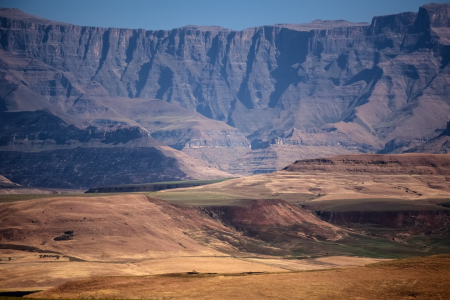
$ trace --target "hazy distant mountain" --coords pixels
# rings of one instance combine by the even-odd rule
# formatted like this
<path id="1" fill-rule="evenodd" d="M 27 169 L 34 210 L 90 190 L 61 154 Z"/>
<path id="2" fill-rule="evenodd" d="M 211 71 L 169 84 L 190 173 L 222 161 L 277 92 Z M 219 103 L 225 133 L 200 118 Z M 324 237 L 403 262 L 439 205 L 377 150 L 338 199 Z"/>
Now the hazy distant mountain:
<path id="1" fill-rule="evenodd" d="M 97 183 L 106 184 L 129 183 L 163 179 L 200 178 L 207 171 L 210 177 L 226 175 L 269 172 L 281 168 L 298 159 L 346 153 L 371 152 L 396 153 L 412 151 L 443 132 L 450 117 L 450 4 L 429 4 L 420 8 L 418 13 L 410 12 L 373 18 L 372 24 L 319 20 L 306 24 L 279 24 L 234 31 L 218 27 L 189 26 L 168 31 L 152 31 L 78 26 L 50 21 L 29 15 L 17 9 L 0 9 L 0 126 L 0 173 L 20 184 L 37 184 L 42 186 L 87 187 Z M 77 171 L 77 177 L 61 184 L 61 175 Z M 45 181 L 36 166 L 38 162 L 47 168 Z M 161 163 L 159 167 L 137 163 L 147 159 Z M 116 164 L 125 154 L 127 163 Z M 39 126 L 30 126 L 34 119 Z M 94 154 L 102 153 L 100 161 Z M 126 175 L 116 177 L 117 172 Z M 91 167 L 101 163 L 102 167 Z"/>

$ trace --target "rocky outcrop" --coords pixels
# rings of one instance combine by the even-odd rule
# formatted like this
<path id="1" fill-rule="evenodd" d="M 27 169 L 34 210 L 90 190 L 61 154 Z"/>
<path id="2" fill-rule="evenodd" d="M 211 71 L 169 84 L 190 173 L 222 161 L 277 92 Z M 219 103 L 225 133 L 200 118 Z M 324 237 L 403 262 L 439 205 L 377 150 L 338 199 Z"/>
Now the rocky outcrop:
<path id="1" fill-rule="evenodd" d="M 405 12 L 407 13 L 402 13 L 393 15 L 374 17 L 368 31 L 371 35 L 386 34 L 393 33 L 406 34 L 410 32 L 417 18 L 417 13 L 409 12 Z"/>
<path id="2" fill-rule="evenodd" d="M 435 27 L 445 27 L 450 28 L 450 5 L 441 5 L 436 3 L 432 3 L 427 5 L 420 8 L 416 22 L 414 25 L 414 29 L 418 31 L 425 29 L 429 29 Z"/>

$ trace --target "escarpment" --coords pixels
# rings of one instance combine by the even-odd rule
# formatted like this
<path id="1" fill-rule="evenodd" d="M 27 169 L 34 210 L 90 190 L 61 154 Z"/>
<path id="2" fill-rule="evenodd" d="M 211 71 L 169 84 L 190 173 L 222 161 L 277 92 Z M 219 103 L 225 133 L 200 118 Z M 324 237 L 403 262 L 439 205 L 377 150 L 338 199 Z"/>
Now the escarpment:
<path id="1" fill-rule="evenodd" d="M 263 173 L 279 169 L 296 159 L 319 157 L 347 153 L 401 153 L 405 151 L 423 151 L 445 154 L 447 147 L 438 143 L 419 148 L 440 135 L 445 130 L 450 114 L 449 90 L 450 34 L 449 4 L 430 4 L 420 8 L 418 13 L 411 12 L 373 18 L 371 23 L 353 23 L 345 21 L 316 21 L 306 24 L 279 24 L 236 31 L 214 26 L 188 26 L 171 30 L 118 29 L 80 26 L 50 21 L 12 9 L 0 9 L 0 109 L 3 113 L 44 110 L 79 128 L 111 126 L 140 127 L 157 140 L 219 171 L 241 174 Z"/>

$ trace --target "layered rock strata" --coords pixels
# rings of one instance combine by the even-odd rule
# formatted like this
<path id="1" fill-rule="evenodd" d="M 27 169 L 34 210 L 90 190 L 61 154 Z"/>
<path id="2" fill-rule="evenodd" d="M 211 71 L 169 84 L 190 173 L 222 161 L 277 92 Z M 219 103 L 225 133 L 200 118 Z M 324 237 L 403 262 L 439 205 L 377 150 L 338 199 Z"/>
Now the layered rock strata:
<path id="1" fill-rule="evenodd" d="M 224 171 L 243 174 L 268 172 L 278 169 L 288 157 L 302 158 L 352 152 L 368 152 L 399 153 L 419 146 L 438 136 L 445 128 L 450 116 L 449 88 L 450 78 L 450 4 L 429 4 L 420 8 L 418 13 L 411 12 L 373 18 L 371 24 L 340 21 L 316 21 L 306 24 L 280 24 L 235 31 L 217 27 L 188 26 L 167 31 L 156 31 L 78 26 L 50 21 L 12 9 L 0 9 L 0 111 L 23 111 L 46 110 L 68 123 L 84 128 L 91 126 L 102 128 L 107 125 L 137 126 L 149 132 L 152 137 L 205 163 Z M 158 112 L 164 120 L 156 121 Z"/>

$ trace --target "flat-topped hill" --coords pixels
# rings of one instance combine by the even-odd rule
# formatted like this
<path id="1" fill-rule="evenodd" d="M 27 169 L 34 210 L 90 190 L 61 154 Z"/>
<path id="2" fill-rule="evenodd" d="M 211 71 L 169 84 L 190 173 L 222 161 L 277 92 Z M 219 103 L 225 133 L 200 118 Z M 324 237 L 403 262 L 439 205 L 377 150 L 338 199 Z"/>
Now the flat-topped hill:
<path id="1" fill-rule="evenodd" d="M 284 171 L 299 172 L 333 172 L 360 173 L 402 175 L 450 175 L 450 155 L 438 154 L 407 154 L 395 155 L 373 154 L 360 154 L 358 155 L 344 155 L 334 156 L 327 158 L 323 158 L 299 160 L 283 169 Z"/>

